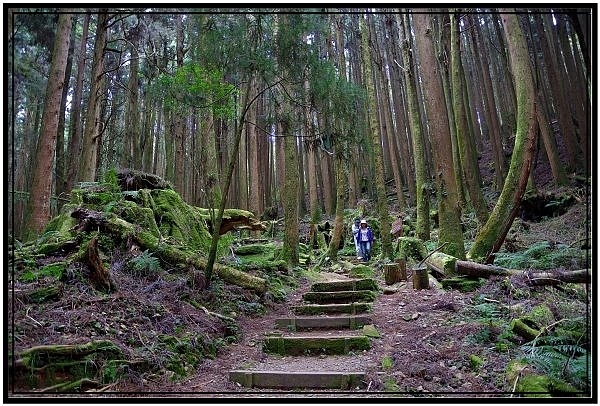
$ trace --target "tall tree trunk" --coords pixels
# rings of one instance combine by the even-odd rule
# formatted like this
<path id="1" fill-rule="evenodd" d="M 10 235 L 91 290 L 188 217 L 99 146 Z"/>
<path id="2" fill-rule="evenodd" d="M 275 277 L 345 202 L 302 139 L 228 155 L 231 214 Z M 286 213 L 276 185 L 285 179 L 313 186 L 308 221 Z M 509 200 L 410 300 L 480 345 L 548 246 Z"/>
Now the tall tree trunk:
<path id="1" fill-rule="evenodd" d="M 139 57 L 137 51 L 137 39 L 135 36 L 129 39 L 132 41 L 130 48 L 131 56 L 129 66 L 129 76 L 127 88 L 125 126 L 125 130 L 124 145 L 122 151 L 120 162 L 121 167 L 131 168 L 141 170 L 140 131 L 139 96 Z"/>
<path id="2" fill-rule="evenodd" d="M 400 15 L 396 15 L 397 21 L 400 28 L 399 32 L 401 36 L 400 41 L 402 47 L 404 79 L 406 86 L 408 113 L 415 165 L 416 187 L 416 208 L 417 214 L 415 232 L 416 236 L 424 241 L 430 240 L 430 235 L 428 179 L 426 164 L 425 150 L 421 120 L 417 97 L 416 86 L 416 79 L 412 74 L 413 59 L 412 55 L 413 49 L 411 45 L 411 33 L 409 19 L 409 15 L 405 12 L 402 16 L 404 22 L 400 21 Z"/>
<path id="3" fill-rule="evenodd" d="M 28 239 L 32 238 L 43 229 L 50 217 L 50 208 L 52 181 L 52 170 L 56 145 L 56 141 L 62 94 L 65 83 L 65 75 L 70 38 L 72 14 L 60 14 L 54 43 L 44 105 L 44 111 L 42 119 L 43 127 L 38 141 L 36 162 L 34 169 L 30 198 L 26 212 L 27 217 L 26 226 Z"/>
<path id="4" fill-rule="evenodd" d="M 441 73 L 434 54 L 431 15 L 416 14 L 413 16 L 416 42 L 419 53 L 424 93 L 430 126 L 433 130 L 430 135 L 434 146 L 435 175 L 437 186 L 438 213 L 439 219 L 439 244 L 445 244 L 443 252 L 459 258 L 464 258 L 465 252 L 458 202 L 457 189 L 455 181 L 452 152 L 450 148 L 451 142 L 449 123 L 441 83 Z"/>
<path id="5" fill-rule="evenodd" d="M 94 55 L 91 76 L 91 82 L 85 124 L 85 130 L 83 136 L 83 146 L 78 177 L 79 181 L 94 181 L 96 177 L 96 167 L 98 156 L 98 151 L 103 124 L 100 119 L 103 84 L 104 80 L 104 54 L 107 38 L 107 30 L 108 18 L 107 9 L 101 9 L 98 15 L 98 19 L 94 49 Z"/>
<path id="6" fill-rule="evenodd" d="M 556 58 L 553 59 L 544 29 L 540 15 L 534 17 L 536 21 L 536 29 L 540 42 L 544 62 L 547 72 L 550 85 L 549 89 L 553 99 L 556 115 L 560 129 L 561 137 L 563 138 L 566 151 L 567 165 L 567 170 L 572 171 L 581 167 L 580 163 L 578 147 L 576 141 L 576 135 L 567 99 L 563 90 L 562 83 L 567 78 L 561 77 L 559 68 L 557 66 Z"/>
<path id="7" fill-rule="evenodd" d="M 558 41 L 559 43 L 557 53 L 561 55 L 565 62 L 566 74 L 569 79 L 569 88 L 572 89 L 571 105 L 577 121 L 580 143 L 584 156 L 584 173 L 589 173 L 590 142 L 591 136 L 588 115 L 590 111 L 589 98 L 587 97 L 585 76 L 582 71 L 582 67 L 577 64 L 571 46 L 576 41 L 571 41 L 568 34 L 565 20 L 561 17 L 558 22 Z M 547 26 L 551 26 L 550 15 L 545 20 Z"/>
<path id="8" fill-rule="evenodd" d="M 77 56 L 77 73 L 75 81 L 70 120 L 69 141 L 67 157 L 69 157 L 63 189 L 68 192 L 73 188 L 74 181 L 78 176 L 78 170 L 80 159 L 80 148 L 82 136 L 81 106 L 83 90 L 83 81 L 84 77 L 86 48 L 89 25 L 90 18 L 90 14 L 85 14 L 83 22 L 82 35 Z"/>
<path id="9" fill-rule="evenodd" d="M 65 72 L 64 84 L 62 91 L 59 120 L 57 132 L 56 145 L 56 164 L 55 187 L 55 194 L 57 197 L 57 205 L 56 209 L 59 210 L 62 205 L 62 194 L 67 191 L 63 189 L 65 181 L 66 172 L 65 147 L 65 140 L 64 136 L 65 132 L 65 124 L 66 118 L 65 116 L 70 77 L 71 77 L 73 56 L 76 31 L 76 24 L 71 24 L 71 38 L 69 47 L 66 67 Z"/>
<path id="10" fill-rule="evenodd" d="M 377 33 L 374 29 L 374 41 L 375 39 L 374 53 L 377 59 L 375 72 L 375 87 L 377 95 L 380 115 L 381 132 L 387 146 L 387 155 L 389 156 L 390 166 L 393 176 L 395 184 L 396 196 L 398 204 L 398 210 L 403 211 L 406 205 L 403 191 L 404 187 L 401 172 L 401 162 L 399 158 L 398 135 L 394 128 L 394 124 L 392 120 L 392 113 L 389 92 L 390 85 L 387 79 L 386 68 L 388 62 L 383 49 L 383 40 L 378 38 L 385 33 Z"/>
<path id="11" fill-rule="evenodd" d="M 185 156 L 184 152 L 185 136 L 186 128 L 184 111 L 187 110 L 180 106 L 174 113 L 173 143 L 174 155 L 174 186 L 176 191 L 181 194 L 182 198 L 186 200 L 185 185 Z M 176 27 L 176 60 L 178 69 L 184 66 L 184 31 L 182 19 L 183 15 L 176 15 L 175 21 Z"/>
<path id="12" fill-rule="evenodd" d="M 371 53 L 369 44 L 373 42 L 375 33 L 372 31 L 371 24 L 372 15 L 368 14 L 366 16 L 365 26 L 361 30 L 361 53 L 363 60 L 362 64 L 364 69 L 365 86 L 367 90 L 367 107 L 368 133 L 371 136 L 375 166 L 375 184 L 377 199 L 376 205 L 380 223 L 380 233 L 382 256 L 384 258 L 393 259 L 393 253 L 390 230 L 391 230 L 391 220 L 389 214 L 384 174 L 383 161 L 382 141 L 380 132 L 377 129 L 377 108 L 375 104 L 375 88 L 374 83 L 376 79 L 373 72 Z"/>
<path id="13" fill-rule="evenodd" d="M 484 46 L 480 29 L 477 25 L 474 18 L 471 16 L 471 22 L 474 26 L 472 32 L 474 37 L 473 42 L 474 47 L 474 52 L 478 59 L 482 82 L 482 95 L 485 106 L 484 110 L 490 142 L 494 156 L 496 190 L 502 190 L 504 180 L 506 173 L 506 166 L 503 146 L 501 140 L 500 128 L 489 68 L 489 61 L 485 57 Z"/>
<path id="14" fill-rule="evenodd" d="M 468 257 L 477 260 L 484 260 L 489 263 L 493 261 L 493 254 L 500 249 L 520 206 L 521 200 L 526 187 L 532 165 L 536 136 L 536 99 L 527 46 L 516 15 L 513 10 L 504 10 L 501 16 L 505 31 L 517 98 L 517 110 L 518 116 L 516 138 L 509 170 L 504 187 L 496 204 L 488 220 L 476 237 L 473 245 L 468 253 Z"/>
<path id="15" fill-rule="evenodd" d="M 466 104 L 463 98 L 463 90 L 464 86 L 460 53 L 460 41 L 458 20 L 456 18 L 456 14 L 450 14 L 451 38 L 451 58 L 453 107 L 455 115 L 456 133 L 460 155 L 460 161 L 469 195 L 471 204 L 480 223 L 484 224 L 488 218 L 487 206 L 481 190 L 479 170 L 475 151 L 471 148 L 472 144 L 468 141 L 472 136 L 469 132 L 466 110 Z"/>
<path id="16" fill-rule="evenodd" d="M 290 269 L 298 264 L 299 260 L 298 209 L 298 182 L 297 169 L 298 160 L 296 144 L 296 138 L 290 127 L 289 118 L 283 118 L 281 129 L 284 136 L 285 168 L 285 179 L 282 200 L 284 212 L 284 223 L 285 227 L 283 245 L 281 254 L 281 258 L 286 261 Z"/>

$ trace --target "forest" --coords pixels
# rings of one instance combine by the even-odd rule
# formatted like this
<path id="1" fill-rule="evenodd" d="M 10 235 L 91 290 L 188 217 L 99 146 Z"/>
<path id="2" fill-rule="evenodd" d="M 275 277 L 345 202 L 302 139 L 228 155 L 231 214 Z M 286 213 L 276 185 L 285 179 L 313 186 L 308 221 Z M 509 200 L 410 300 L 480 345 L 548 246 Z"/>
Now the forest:
<path id="1" fill-rule="evenodd" d="M 8 398 L 67 393 L 122 396 L 126 393 L 176 395 L 198 392 L 210 397 L 265 393 L 294 396 L 304 389 L 328 396 L 439 396 L 592 397 L 592 270 L 592 152 L 593 52 L 597 8 L 409 8 L 26 8 L 5 3 L 6 243 L 6 290 Z M 346 294 L 353 309 L 333 311 L 366 325 L 343 334 L 345 352 L 320 336 L 317 327 L 308 328 L 312 341 L 294 331 L 304 322 L 315 323 Z M 361 251 L 352 231 L 354 220 L 365 220 L 374 238 Z M 293 323 L 271 337 L 275 316 L 291 317 Z M 300 373 L 307 387 L 283 386 Z M 261 375 L 270 368 L 288 373 L 282 377 Z M 281 354 L 272 361 L 263 361 L 268 352 Z M 406 354 L 415 338 L 421 345 Z M 316 308 L 294 305 L 314 301 Z M 351 364 L 360 374 L 348 373 Z"/>

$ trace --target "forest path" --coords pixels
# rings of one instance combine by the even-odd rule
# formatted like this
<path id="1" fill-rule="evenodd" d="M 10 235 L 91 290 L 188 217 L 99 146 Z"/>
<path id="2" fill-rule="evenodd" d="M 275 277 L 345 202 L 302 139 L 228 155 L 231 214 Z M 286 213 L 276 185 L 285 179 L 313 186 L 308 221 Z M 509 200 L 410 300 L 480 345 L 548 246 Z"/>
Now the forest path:
<path id="1" fill-rule="evenodd" d="M 331 389 L 350 390 L 366 388 L 365 370 L 369 366 L 362 355 L 371 349 L 371 339 L 363 332 L 363 325 L 371 323 L 367 313 L 371 311 L 378 287 L 373 279 L 348 279 L 343 281 L 318 282 L 311 285 L 311 290 L 303 294 L 303 300 L 305 304 L 293 307 L 294 316 L 276 320 L 277 332 L 266 332 L 262 344 L 263 351 L 269 355 L 266 360 L 250 367 L 230 371 L 230 380 L 246 387 L 289 390 L 306 389 Z"/>
<path id="2" fill-rule="evenodd" d="M 315 283 L 350 279 L 347 275 L 331 272 L 321 272 L 313 282 L 302 278 L 297 289 L 290 293 L 286 302 L 281 303 L 269 312 L 260 316 L 242 317 L 238 320 L 242 335 L 240 341 L 223 349 L 214 360 L 208 359 L 188 378 L 180 382 L 147 382 L 142 390 L 168 397 L 249 398 L 282 397 L 336 397 L 367 398 L 419 396 L 419 392 L 443 392 L 446 398 L 451 393 L 477 392 L 479 397 L 499 391 L 492 377 L 500 371 L 465 373 L 468 368 L 468 353 L 481 351 L 475 344 L 464 350 L 465 338 L 477 331 L 479 327 L 467 321 L 454 320 L 460 310 L 471 303 L 471 294 L 434 289 L 414 290 L 410 279 L 389 286 L 384 283 L 383 271 L 375 270 L 378 287 L 388 290 L 386 294 L 379 294 L 368 316 L 381 337 L 371 339 L 371 348 L 367 351 L 358 351 L 350 355 L 300 356 L 274 356 L 264 352 L 262 346 L 266 333 L 277 332 L 276 325 L 278 319 L 294 317 L 294 307 L 304 304 L 303 297 Z M 230 380 L 229 370 L 250 369 L 309 371 L 365 372 L 363 388 L 350 390 L 249 388 Z M 361 334 L 363 330 L 356 330 L 354 334 Z M 337 334 L 336 330 L 330 330 L 331 334 Z M 501 361 L 502 355 L 494 363 Z"/>

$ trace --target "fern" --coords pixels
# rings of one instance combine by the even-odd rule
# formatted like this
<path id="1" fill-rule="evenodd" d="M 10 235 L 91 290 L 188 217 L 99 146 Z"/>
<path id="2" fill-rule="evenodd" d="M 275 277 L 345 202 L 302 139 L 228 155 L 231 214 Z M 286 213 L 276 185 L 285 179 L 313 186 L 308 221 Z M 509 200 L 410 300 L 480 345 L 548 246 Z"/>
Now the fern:
<path id="1" fill-rule="evenodd" d="M 575 343 L 572 343 L 570 337 L 558 336 L 541 336 L 530 343 L 521 347 L 525 354 L 525 359 L 531 364 L 552 378 L 564 380 L 580 388 L 588 387 L 591 383 L 590 367 L 591 363 L 590 354 L 588 350 Z"/>
<path id="2" fill-rule="evenodd" d="M 158 272 L 162 270 L 159 260 L 152 255 L 147 249 L 139 255 L 129 260 L 129 267 L 132 272 L 136 275 L 142 276 L 143 275 L 149 275 Z"/>

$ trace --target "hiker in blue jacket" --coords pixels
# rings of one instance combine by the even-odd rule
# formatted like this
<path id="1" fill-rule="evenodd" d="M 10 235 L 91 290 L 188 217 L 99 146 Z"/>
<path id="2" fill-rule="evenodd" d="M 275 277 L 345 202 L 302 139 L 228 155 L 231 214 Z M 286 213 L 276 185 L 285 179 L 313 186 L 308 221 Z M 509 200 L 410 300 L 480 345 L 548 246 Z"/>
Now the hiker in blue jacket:
<path id="1" fill-rule="evenodd" d="M 358 239 L 360 244 L 361 253 L 364 261 L 365 262 L 369 261 L 371 257 L 371 250 L 373 239 L 373 233 L 371 228 L 367 224 L 366 220 L 362 219 L 360 223 L 360 227 L 358 235 Z"/>

